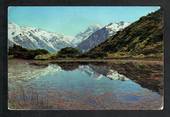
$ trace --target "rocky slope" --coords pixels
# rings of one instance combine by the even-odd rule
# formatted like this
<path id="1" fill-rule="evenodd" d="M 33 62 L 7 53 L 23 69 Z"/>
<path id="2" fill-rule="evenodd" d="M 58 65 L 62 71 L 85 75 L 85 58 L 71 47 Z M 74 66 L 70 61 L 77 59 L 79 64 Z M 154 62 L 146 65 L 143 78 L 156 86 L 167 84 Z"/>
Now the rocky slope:
<path id="1" fill-rule="evenodd" d="M 107 39 L 109 37 L 115 34 L 116 34 L 116 32 L 121 30 L 130 24 L 122 21 L 120 22 L 111 23 L 107 25 L 93 33 L 86 39 L 79 44 L 78 47 L 78 48 L 84 52 L 85 52 L 96 46 Z"/>

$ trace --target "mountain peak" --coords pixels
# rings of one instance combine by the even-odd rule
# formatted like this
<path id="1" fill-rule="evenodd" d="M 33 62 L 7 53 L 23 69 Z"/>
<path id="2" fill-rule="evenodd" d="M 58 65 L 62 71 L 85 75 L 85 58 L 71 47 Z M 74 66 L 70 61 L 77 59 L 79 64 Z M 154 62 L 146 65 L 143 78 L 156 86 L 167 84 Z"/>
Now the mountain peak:
<path id="1" fill-rule="evenodd" d="M 126 27 L 131 24 L 129 22 L 121 21 L 119 22 L 114 22 L 110 23 L 104 27 L 114 29 L 116 31 L 117 31 Z"/>
<path id="2" fill-rule="evenodd" d="M 89 25 L 87 29 L 85 31 L 81 32 L 76 35 L 74 41 L 73 39 L 73 44 L 77 45 L 88 38 L 89 36 L 98 30 L 102 28 L 101 27 L 99 24 L 95 24 L 93 25 Z"/>
<path id="3" fill-rule="evenodd" d="M 98 24 L 92 24 L 91 26 L 90 24 L 88 28 L 93 29 L 98 29 L 102 28 L 102 26 Z"/>

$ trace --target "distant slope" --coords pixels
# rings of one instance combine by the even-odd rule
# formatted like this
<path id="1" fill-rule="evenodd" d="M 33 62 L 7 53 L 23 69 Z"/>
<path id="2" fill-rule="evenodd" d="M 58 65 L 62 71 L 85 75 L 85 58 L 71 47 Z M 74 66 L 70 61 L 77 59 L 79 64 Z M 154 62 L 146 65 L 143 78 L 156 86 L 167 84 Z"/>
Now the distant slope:
<path id="1" fill-rule="evenodd" d="M 157 12 L 151 13 L 146 16 L 141 17 L 139 20 L 133 23 L 124 29 L 125 30 L 120 31 L 115 35 L 109 38 L 104 42 L 92 49 L 87 53 L 89 53 L 94 54 L 98 52 L 102 52 L 107 53 L 107 56 L 112 55 L 112 57 L 117 56 L 161 56 L 163 52 L 163 21 L 162 10 L 158 10 Z"/>
<path id="2" fill-rule="evenodd" d="M 81 42 L 78 46 L 78 48 L 84 52 L 85 52 L 91 49 L 92 48 L 93 48 L 104 41 L 109 37 L 115 34 L 116 34 L 117 31 L 121 30 L 130 24 L 127 22 L 120 21 L 122 22 L 117 22 L 111 23 L 98 30 L 93 33 L 86 39 Z"/>

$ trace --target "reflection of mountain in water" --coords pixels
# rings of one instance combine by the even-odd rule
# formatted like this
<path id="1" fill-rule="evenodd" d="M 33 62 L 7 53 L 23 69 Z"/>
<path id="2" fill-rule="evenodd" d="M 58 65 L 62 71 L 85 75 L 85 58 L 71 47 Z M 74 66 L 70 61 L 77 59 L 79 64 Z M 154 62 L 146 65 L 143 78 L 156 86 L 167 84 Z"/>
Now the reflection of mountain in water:
<path id="1" fill-rule="evenodd" d="M 91 78 L 99 80 L 102 78 L 104 78 L 102 73 L 101 75 L 100 73 L 93 70 L 90 65 L 82 65 L 84 66 L 80 66 L 79 69 L 83 72 L 89 75 Z"/>
<path id="2" fill-rule="evenodd" d="M 102 78 L 107 78 L 111 80 L 119 80 L 123 81 L 128 79 L 127 78 L 139 84 L 143 87 L 157 92 L 162 93 L 163 86 L 162 79 L 162 69 L 161 65 L 157 64 L 142 64 L 129 62 L 125 63 L 111 63 L 107 62 L 99 63 L 94 63 L 96 62 L 91 63 L 83 62 L 79 63 L 73 62 L 69 62 L 63 63 L 65 62 L 60 62 L 58 63 L 49 65 L 48 67 L 34 70 L 31 74 L 30 76 L 28 72 L 28 77 L 26 78 L 35 78 L 35 77 L 58 72 L 67 71 L 73 71 L 78 70 L 86 74 L 91 78 L 99 80 Z M 25 75 L 24 73 L 23 77 Z"/>
<path id="3" fill-rule="evenodd" d="M 128 80 L 124 75 L 120 74 L 116 71 L 111 69 L 111 71 L 110 69 L 107 75 L 108 78 L 112 80 L 119 80 L 123 81 Z"/>
<path id="4" fill-rule="evenodd" d="M 68 68 L 73 70 L 78 68 L 90 75 L 93 75 L 93 78 L 100 79 L 102 75 L 112 80 L 123 80 L 121 81 L 127 80 L 126 76 L 127 77 L 137 83 L 141 85 L 142 87 L 150 89 L 157 92 L 162 93 L 163 86 L 162 73 L 163 70 L 162 69 L 161 64 L 153 64 L 135 63 L 130 62 L 124 63 L 111 63 L 107 62 L 99 63 L 75 63 L 75 62 L 68 65 L 68 63 L 65 64 L 65 63 L 60 64 L 56 63 L 63 69 L 64 69 Z M 81 66 L 84 65 L 84 67 L 78 67 Z M 88 65 L 88 69 L 87 67 Z M 64 66 L 66 67 L 63 67 Z"/>
<path id="5" fill-rule="evenodd" d="M 94 71 L 99 74 L 101 74 L 110 79 L 111 80 L 120 80 L 123 81 L 128 79 L 123 75 L 112 69 L 111 68 L 111 67 L 104 65 L 93 65 L 91 64 L 89 65 L 93 70 Z"/>
<path id="6" fill-rule="evenodd" d="M 76 70 L 79 66 L 80 64 L 79 63 L 75 63 L 69 62 L 64 63 L 60 62 L 62 63 L 58 63 L 56 64 L 62 68 L 60 69 L 67 71 L 71 71 Z"/>
<path id="7" fill-rule="evenodd" d="M 31 78 L 35 78 L 51 74 L 58 73 L 56 72 L 69 71 L 80 70 L 81 72 L 86 74 L 90 77 L 94 79 L 98 79 L 99 81 L 99 79 L 107 77 L 108 78 L 111 80 L 119 80 L 123 81 L 128 78 L 126 78 L 126 77 L 120 74 L 116 71 L 111 69 L 107 66 L 103 66 L 103 67 L 91 64 L 87 64 L 83 63 L 84 64 L 74 63 L 57 63 L 57 65 L 51 64 L 49 65 L 45 68 L 38 70 L 34 72 Z M 103 77 L 104 76 L 106 77 Z"/>
<path id="8" fill-rule="evenodd" d="M 31 79 L 38 78 L 42 76 L 53 74 L 57 72 L 61 72 L 62 71 L 61 67 L 54 65 L 50 65 L 45 68 L 33 70 L 35 71 L 31 73 L 33 74 L 28 73 L 25 78 L 26 80 Z"/>
<path id="9" fill-rule="evenodd" d="M 90 63 L 91 64 L 85 63 L 80 64 L 78 63 L 58 63 L 56 64 L 60 66 L 62 70 L 68 71 L 72 71 L 78 69 L 87 74 L 92 78 L 99 79 L 103 78 L 101 77 L 104 76 L 110 79 L 111 80 L 120 80 L 125 81 L 123 80 L 128 79 L 126 77 L 120 74 L 116 71 L 111 69 L 107 66 L 101 66 L 103 67 L 95 65 L 94 65 Z"/>

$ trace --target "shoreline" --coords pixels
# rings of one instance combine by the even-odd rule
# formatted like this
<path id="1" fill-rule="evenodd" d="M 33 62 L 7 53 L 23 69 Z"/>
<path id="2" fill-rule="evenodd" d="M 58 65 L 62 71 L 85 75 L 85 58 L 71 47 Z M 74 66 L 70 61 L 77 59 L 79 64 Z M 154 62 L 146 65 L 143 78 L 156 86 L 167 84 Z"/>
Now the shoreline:
<path id="1" fill-rule="evenodd" d="M 124 64 L 129 63 L 138 64 L 155 65 L 153 64 L 157 65 L 161 65 L 164 66 L 164 60 L 149 58 L 151 59 L 133 59 L 135 58 L 129 59 L 99 59 L 101 60 L 97 59 L 98 60 L 90 59 L 68 59 L 60 60 L 62 59 L 58 60 L 60 59 L 54 60 L 41 60 L 27 59 L 11 58 L 13 59 L 8 59 L 8 61 L 11 60 L 26 61 L 31 65 L 42 66 L 46 66 L 50 64 L 64 63 L 75 64 L 79 63 L 84 64 L 94 63 L 95 64 L 102 64 L 100 63 L 106 64 L 111 63 Z"/>
<path id="2" fill-rule="evenodd" d="M 151 62 L 162 62 L 163 64 L 164 60 L 163 58 L 119 58 L 105 59 L 29 59 L 15 58 L 8 58 L 8 60 L 19 60 L 34 61 L 43 61 L 41 62 L 45 61 L 44 62 L 48 61 L 55 62 L 108 62 L 121 61 L 134 62 L 132 61 L 139 62 L 144 61 L 148 62 L 146 61 Z"/>

